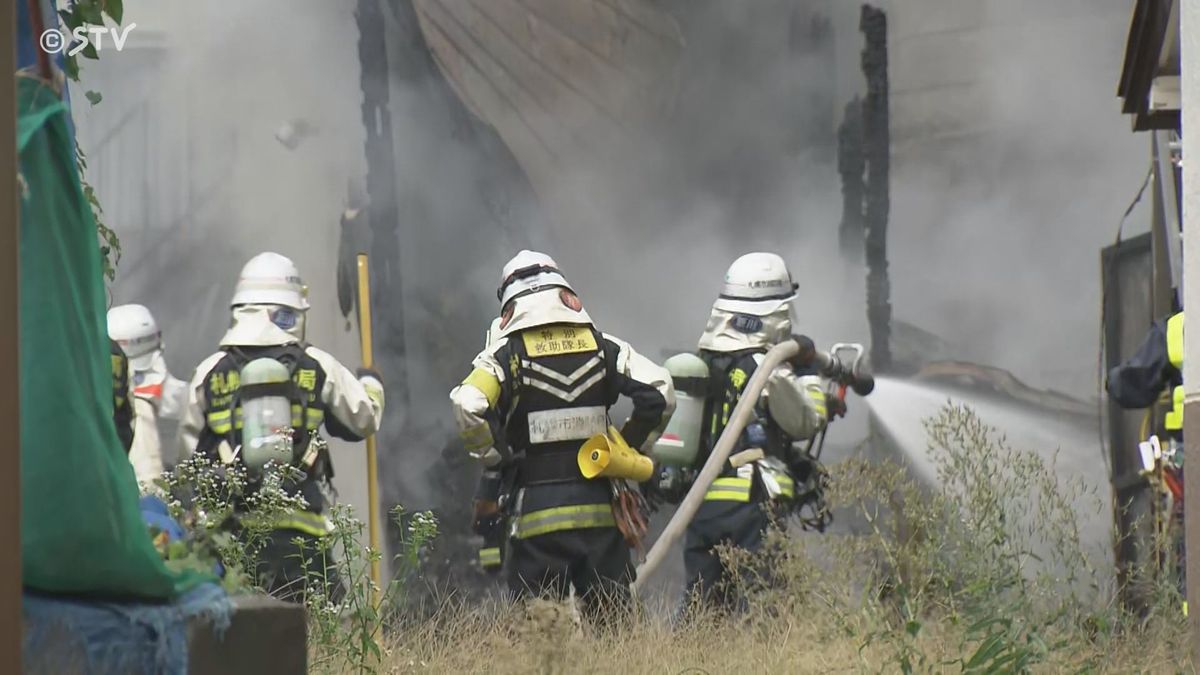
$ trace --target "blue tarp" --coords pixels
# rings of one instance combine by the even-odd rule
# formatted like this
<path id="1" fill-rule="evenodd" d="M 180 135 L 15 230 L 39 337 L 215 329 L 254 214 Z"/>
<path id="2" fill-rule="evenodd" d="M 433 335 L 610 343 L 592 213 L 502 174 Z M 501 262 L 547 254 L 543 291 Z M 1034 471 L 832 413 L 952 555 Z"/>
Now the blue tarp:
<path id="1" fill-rule="evenodd" d="M 25 671 L 46 673 L 145 674 L 182 675 L 187 672 L 188 625 L 193 619 L 207 622 L 220 634 L 229 627 L 232 607 L 223 590 L 214 584 L 204 584 L 191 590 L 173 603 L 161 605 L 86 602 L 74 599 L 25 593 L 23 601 Z"/>

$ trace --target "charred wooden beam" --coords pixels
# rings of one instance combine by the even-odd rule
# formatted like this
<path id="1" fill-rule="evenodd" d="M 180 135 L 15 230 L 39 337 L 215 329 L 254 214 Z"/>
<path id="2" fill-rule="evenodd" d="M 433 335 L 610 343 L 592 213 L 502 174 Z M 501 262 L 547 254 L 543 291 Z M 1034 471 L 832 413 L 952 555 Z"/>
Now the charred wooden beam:
<path id="1" fill-rule="evenodd" d="M 862 262 L 864 246 L 864 179 L 865 161 L 863 152 L 862 101 L 856 97 L 846 105 L 842 123 L 839 128 L 837 161 L 841 180 L 843 199 L 843 215 L 839 230 L 839 249 L 844 260 L 849 263 L 857 264 Z"/>
<path id="2" fill-rule="evenodd" d="M 865 205 L 865 258 L 868 269 L 867 284 L 867 307 L 871 341 L 871 360 L 876 371 L 887 372 L 891 365 L 890 338 L 891 308 L 886 243 L 890 201 L 889 192 L 890 132 L 889 127 L 887 30 L 886 13 L 869 5 L 863 5 L 860 24 L 866 43 L 862 56 L 862 67 L 867 83 L 867 94 L 862 106 L 864 153 L 866 168 Z"/>
<path id="3" fill-rule="evenodd" d="M 360 34 L 359 49 L 361 88 L 363 94 L 362 115 L 365 132 L 367 224 L 370 232 L 371 284 L 377 291 L 375 304 L 387 306 L 371 308 L 377 324 L 374 332 L 377 342 L 376 351 L 382 355 L 380 366 L 389 382 L 389 396 L 397 396 L 400 409 L 408 408 L 406 347 L 402 277 L 400 271 L 400 252 L 399 207 L 396 196 L 398 180 L 396 170 L 389 98 L 390 86 L 388 54 L 381 0 L 357 0 L 356 18 Z M 362 242 L 363 250 L 367 250 L 367 242 Z"/>

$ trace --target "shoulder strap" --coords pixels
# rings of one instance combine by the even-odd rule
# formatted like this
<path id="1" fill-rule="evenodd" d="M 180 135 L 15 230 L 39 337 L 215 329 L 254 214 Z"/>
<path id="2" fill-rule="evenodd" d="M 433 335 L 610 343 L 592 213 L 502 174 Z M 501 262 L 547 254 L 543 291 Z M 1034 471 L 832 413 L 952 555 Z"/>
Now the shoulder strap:
<path id="1" fill-rule="evenodd" d="M 255 354 L 246 354 L 246 348 L 239 346 L 230 346 L 223 349 L 227 356 L 233 360 L 235 368 L 239 371 L 252 360 L 259 358 L 271 358 L 284 365 L 288 369 L 289 378 L 294 377 L 305 355 L 306 344 L 291 343 L 286 345 L 252 348 Z M 285 387 L 287 398 L 295 402 L 303 403 L 298 390 L 292 385 Z M 241 396 L 235 391 L 234 407 L 240 405 Z"/>

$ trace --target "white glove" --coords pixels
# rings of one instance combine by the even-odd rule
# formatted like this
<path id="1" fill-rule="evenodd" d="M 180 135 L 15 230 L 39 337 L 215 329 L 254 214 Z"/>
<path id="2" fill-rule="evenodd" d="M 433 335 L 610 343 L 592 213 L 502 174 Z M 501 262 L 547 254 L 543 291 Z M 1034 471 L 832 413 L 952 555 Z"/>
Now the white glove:
<path id="1" fill-rule="evenodd" d="M 359 376 L 359 381 L 363 386 L 369 398 L 376 403 L 380 410 L 384 409 L 385 397 L 384 389 L 382 382 L 376 377 L 370 374 Z"/>
<path id="2" fill-rule="evenodd" d="M 503 458 L 500 452 L 493 447 L 489 447 L 485 451 L 479 452 L 473 452 L 469 453 L 471 457 L 481 462 L 485 468 L 493 468 L 500 464 Z"/>

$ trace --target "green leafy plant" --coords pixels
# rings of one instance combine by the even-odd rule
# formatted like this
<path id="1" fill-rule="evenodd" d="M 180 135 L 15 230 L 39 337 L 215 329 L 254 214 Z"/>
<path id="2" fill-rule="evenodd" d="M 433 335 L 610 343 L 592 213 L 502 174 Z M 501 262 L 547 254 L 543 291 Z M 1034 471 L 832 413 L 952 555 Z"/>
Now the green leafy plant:
<path id="1" fill-rule="evenodd" d="M 408 600 L 410 587 L 419 571 L 422 550 L 433 543 L 438 533 L 437 519 L 431 512 L 416 512 L 408 520 L 402 507 L 396 507 L 391 515 L 402 531 L 398 553 L 393 557 L 391 578 L 384 589 L 378 589 L 370 578 L 371 565 L 382 558 L 380 552 L 361 544 L 365 534 L 365 524 L 354 516 L 352 507 L 338 504 L 329 515 L 333 527 L 330 535 L 319 540 L 315 550 L 303 554 L 332 559 L 336 584 L 318 573 L 310 573 L 308 588 L 317 591 L 308 593 L 305 600 L 309 611 L 311 665 L 315 672 L 334 672 L 377 673 L 383 668 L 385 654 L 383 641 L 388 609 L 404 608 Z M 318 568 L 306 565 L 306 569 Z"/>
<path id="2" fill-rule="evenodd" d="M 121 255 L 121 244 L 116 232 L 104 223 L 103 210 L 94 189 L 86 179 L 87 162 L 84 153 L 76 141 L 76 158 L 78 172 L 84 197 L 92 211 L 96 223 L 104 274 L 108 281 L 113 281 Z M 118 25 L 122 23 L 124 13 L 123 0 L 72 0 L 67 7 L 59 11 L 59 16 L 69 35 L 76 28 L 92 25 L 103 26 L 106 17 Z M 64 57 L 67 77 L 74 82 L 80 82 L 80 67 L 77 56 L 65 52 Z M 103 94 L 88 89 L 83 95 L 93 107 L 101 102 Z M 95 60 L 100 57 L 94 46 L 90 43 L 79 52 L 87 58 Z"/>
<path id="3" fill-rule="evenodd" d="M 392 576 L 383 590 L 375 587 L 370 574 L 372 564 L 381 560 L 381 553 L 365 545 L 365 525 L 348 505 L 334 505 L 326 515 L 331 526 L 328 535 L 311 540 L 295 539 L 301 563 L 308 576 L 301 596 L 308 612 L 311 665 L 315 672 L 379 673 L 386 658 L 385 633 L 390 618 L 409 602 L 411 584 L 419 577 L 423 553 L 438 537 L 438 521 L 431 512 L 406 513 L 398 506 L 391 515 L 403 532 L 392 565 Z M 269 464 L 259 476 L 252 476 L 240 463 L 224 464 L 197 454 L 189 457 L 155 483 L 156 490 L 171 497 L 168 505 L 171 514 L 191 533 L 187 540 L 159 546 L 169 567 L 210 571 L 218 561 L 226 568 L 225 587 L 233 593 L 254 592 L 263 586 L 255 576 L 257 559 L 281 515 L 308 506 L 302 497 L 291 494 L 284 486 L 299 478 L 294 468 Z M 329 561 L 328 573 L 325 564 L 311 564 L 314 560 Z"/>
<path id="4" fill-rule="evenodd" d="M 124 11 L 123 0 L 71 0 L 66 8 L 59 11 L 59 16 L 69 33 L 80 27 L 104 25 L 106 17 L 118 25 L 122 24 Z M 66 54 L 65 59 L 68 77 L 75 82 L 79 80 L 80 68 L 76 56 Z M 79 53 L 87 58 L 95 60 L 100 57 L 93 44 L 88 43 Z"/>
<path id="5" fill-rule="evenodd" d="M 170 567 L 211 570 L 218 561 L 225 569 L 224 586 L 230 592 L 250 592 L 259 585 L 254 577 L 255 561 L 273 530 L 273 523 L 294 510 L 303 510 L 308 506 L 303 498 L 291 493 L 283 486 L 297 477 L 295 468 L 269 465 L 254 479 L 240 463 L 226 464 L 195 453 L 154 483 L 157 489 L 170 497 L 169 512 L 189 533 L 188 541 L 161 549 Z"/>

